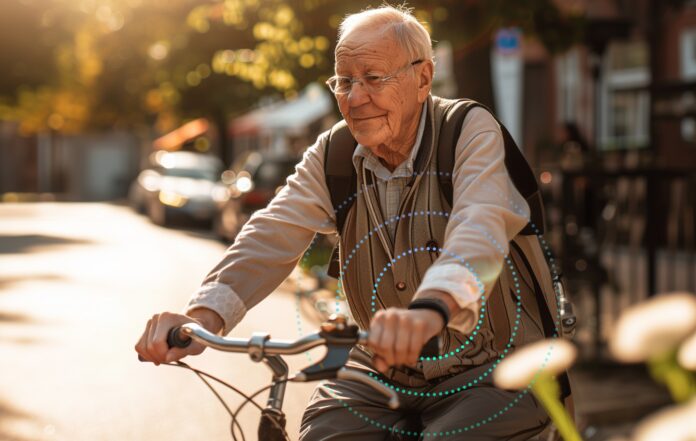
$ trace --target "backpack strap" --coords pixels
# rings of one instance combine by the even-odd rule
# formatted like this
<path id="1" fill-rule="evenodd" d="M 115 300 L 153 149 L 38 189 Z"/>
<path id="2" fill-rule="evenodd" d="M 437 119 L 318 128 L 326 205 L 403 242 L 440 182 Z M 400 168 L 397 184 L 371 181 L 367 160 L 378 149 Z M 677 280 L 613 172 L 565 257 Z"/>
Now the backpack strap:
<path id="1" fill-rule="evenodd" d="M 540 314 L 545 337 L 549 339 L 557 338 L 561 336 L 561 330 L 557 328 L 547 299 L 544 295 L 544 291 L 540 284 L 538 277 L 538 272 L 528 258 L 529 257 L 514 239 L 510 243 L 510 247 L 515 250 L 517 256 L 521 261 L 530 277 L 532 283 L 538 310 Z M 560 398 L 565 399 L 571 395 L 571 388 L 568 376 L 567 371 L 563 371 L 557 378 L 560 388 Z"/>
<path id="2" fill-rule="evenodd" d="M 357 175 L 352 161 L 352 157 L 357 143 L 350 132 L 346 122 L 342 120 L 333 126 L 330 131 L 327 143 L 325 148 L 324 165 L 326 183 L 330 194 L 332 205 L 335 211 L 338 234 L 342 232 L 349 209 L 353 202 L 357 189 Z"/>
<path id="3" fill-rule="evenodd" d="M 328 187 L 333 208 L 335 212 L 338 235 L 342 233 L 348 213 L 355 199 L 357 188 L 357 174 L 353 165 L 352 158 L 357 143 L 350 132 L 346 122 L 342 120 L 333 126 L 329 133 L 325 148 L 324 161 L 325 180 Z M 332 253 L 329 263 L 327 274 L 331 277 L 338 279 L 340 275 L 339 245 L 337 244 Z"/>
<path id="4" fill-rule="evenodd" d="M 451 102 L 446 109 L 440 134 L 437 156 L 437 163 L 438 173 L 441 189 L 451 207 L 453 199 L 453 187 L 451 178 L 455 160 L 455 150 L 464 120 L 472 108 L 481 107 L 490 113 L 496 120 L 500 126 L 504 142 L 505 154 L 505 165 L 513 184 L 527 202 L 530 208 L 530 221 L 520 233 L 524 235 L 542 234 L 545 229 L 543 204 L 539 188 L 531 168 L 508 131 L 485 105 L 472 100 L 460 99 Z"/>

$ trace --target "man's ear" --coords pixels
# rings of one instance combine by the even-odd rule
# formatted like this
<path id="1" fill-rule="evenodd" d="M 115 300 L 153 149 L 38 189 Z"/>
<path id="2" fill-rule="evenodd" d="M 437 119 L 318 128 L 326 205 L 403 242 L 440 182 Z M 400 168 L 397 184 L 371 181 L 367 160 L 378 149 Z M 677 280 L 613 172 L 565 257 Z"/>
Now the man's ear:
<path id="1" fill-rule="evenodd" d="M 427 98 L 431 91 L 434 72 L 434 65 L 432 60 L 425 60 L 419 65 L 421 66 L 416 66 L 418 74 L 417 81 L 418 79 L 418 102 L 423 103 Z"/>

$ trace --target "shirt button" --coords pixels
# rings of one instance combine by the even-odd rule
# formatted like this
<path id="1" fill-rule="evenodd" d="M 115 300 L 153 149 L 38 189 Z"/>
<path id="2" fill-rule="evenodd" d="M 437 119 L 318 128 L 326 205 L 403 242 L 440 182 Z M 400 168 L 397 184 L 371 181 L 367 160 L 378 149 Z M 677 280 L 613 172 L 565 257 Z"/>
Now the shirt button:
<path id="1" fill-rule="evenodd" d="M 405 282 L 401 281 L 396 284 L 396 286 L 397 290 L 402 291 L 404 291 L 406 289 L 406 285 Z"/>

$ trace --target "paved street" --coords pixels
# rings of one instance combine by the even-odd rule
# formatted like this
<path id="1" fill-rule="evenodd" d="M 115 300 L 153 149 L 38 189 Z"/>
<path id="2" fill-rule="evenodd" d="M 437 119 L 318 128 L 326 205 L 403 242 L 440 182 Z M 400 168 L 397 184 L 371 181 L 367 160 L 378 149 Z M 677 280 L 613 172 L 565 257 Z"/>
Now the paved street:
<path id="1" fill-rule="evenodd" d="M 222 406 L 194 374 L 178 368 L 139 363 L 133 348 L 148 318 L 155 312 L 181 309 L 209 269 L 219 260 L 226 247 L 204 231 L 159 228 L 124 206 L 106 204 L 7 204 L 0 205 L 0 441 L 137 441 L 230 440 L 229 419 Z M 603 425 L 624 435 L 641 416 L 668 402 L 665 393 L 649 381 L 644 370 L 592 365 L 574 369 L 573 378 L 578 413 L 584 425 L 594 426 L 593 441 L 610 439 L 609 433 L 596 432 Z M 248 338 L 254 331 L 268 331 L 274 338 L 294 339 L 316 328 L 298 309 L 294 294 L 281 288 L 250 312 L 231 335 Z M 250 393 L 267 384 L 271 374 L 264 366 L 251 362 L 246 355 L 230 355 L 209 350 L 188 362 Z M 285 402 L 289 434 L 297 440 L 299 420 L 314 384 L 289 384 Z M 249 407 L 240 415 L 247 441 L 257 440 L 258 412 Z M 287 359 L 292 371 L 309 364 L 307 354 Z M 223 394 L 234 407 L 242 401 L 229 393 Z M 316 351 L 308 356 L 317 361 Z"/>
<path id="2" fill-rule="evenodd" d="M 67 440 L 71 441 L 132 440 L 229 440 L 229 418 L 220 404 L 193 373 L 172 367 L 138 363 L 133 347 L 151 313 L 180 309 L 208 271 L 222 255 L 225 247 L 204 232 L 158 228 L 126 207 L 106 204 L 0 204 L 0 440 Z M 248 338 L 253 331 L 266 330 L 275 338 L 295 338 L 300 335 L 295 297 L 289 292 L 277 291 L 248 314 L 231 335 Z M 245 355 L 220 354 L 210 350 L 190 363 L 220 377 L 250 393 L 267 384 L 270 375 L 265 366 L 251 362 Z M 300 416 L 313 385 L 289 384 L 286 399 L 289 433 L 296 439 Z M 255 440 L 258 413 L 249 406 L 241 415 L 247 440 Z M 307 355 L 287 359 L 292 369 L 307 365 Z M 316 326 L 302 319 L 303 334 Z M 224 393 L 231 403 L 241 402 L 228 393 Z"/>

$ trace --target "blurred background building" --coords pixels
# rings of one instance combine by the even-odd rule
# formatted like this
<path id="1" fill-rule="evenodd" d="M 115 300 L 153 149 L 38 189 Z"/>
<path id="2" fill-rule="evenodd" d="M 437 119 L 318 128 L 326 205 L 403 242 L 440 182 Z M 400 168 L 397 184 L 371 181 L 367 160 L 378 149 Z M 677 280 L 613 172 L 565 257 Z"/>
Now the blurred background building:
<path id="1" fill-rule="evenodd" d="M 257 151 L 264 154 L 301 156 L 302 152 L 309 146 L 313 144 L 319 134 L 329 129 L 338 120 L 333 107 L 333 97 L 326 87 L 313 82 L 304 89 L 297 98 L 288 100 L 266 103 L 251 111 L 231 121 L 228 128 L 230 136 L 234 144 L 234 151 L 228 155 L 241 155 L 249 151 Z"/>

